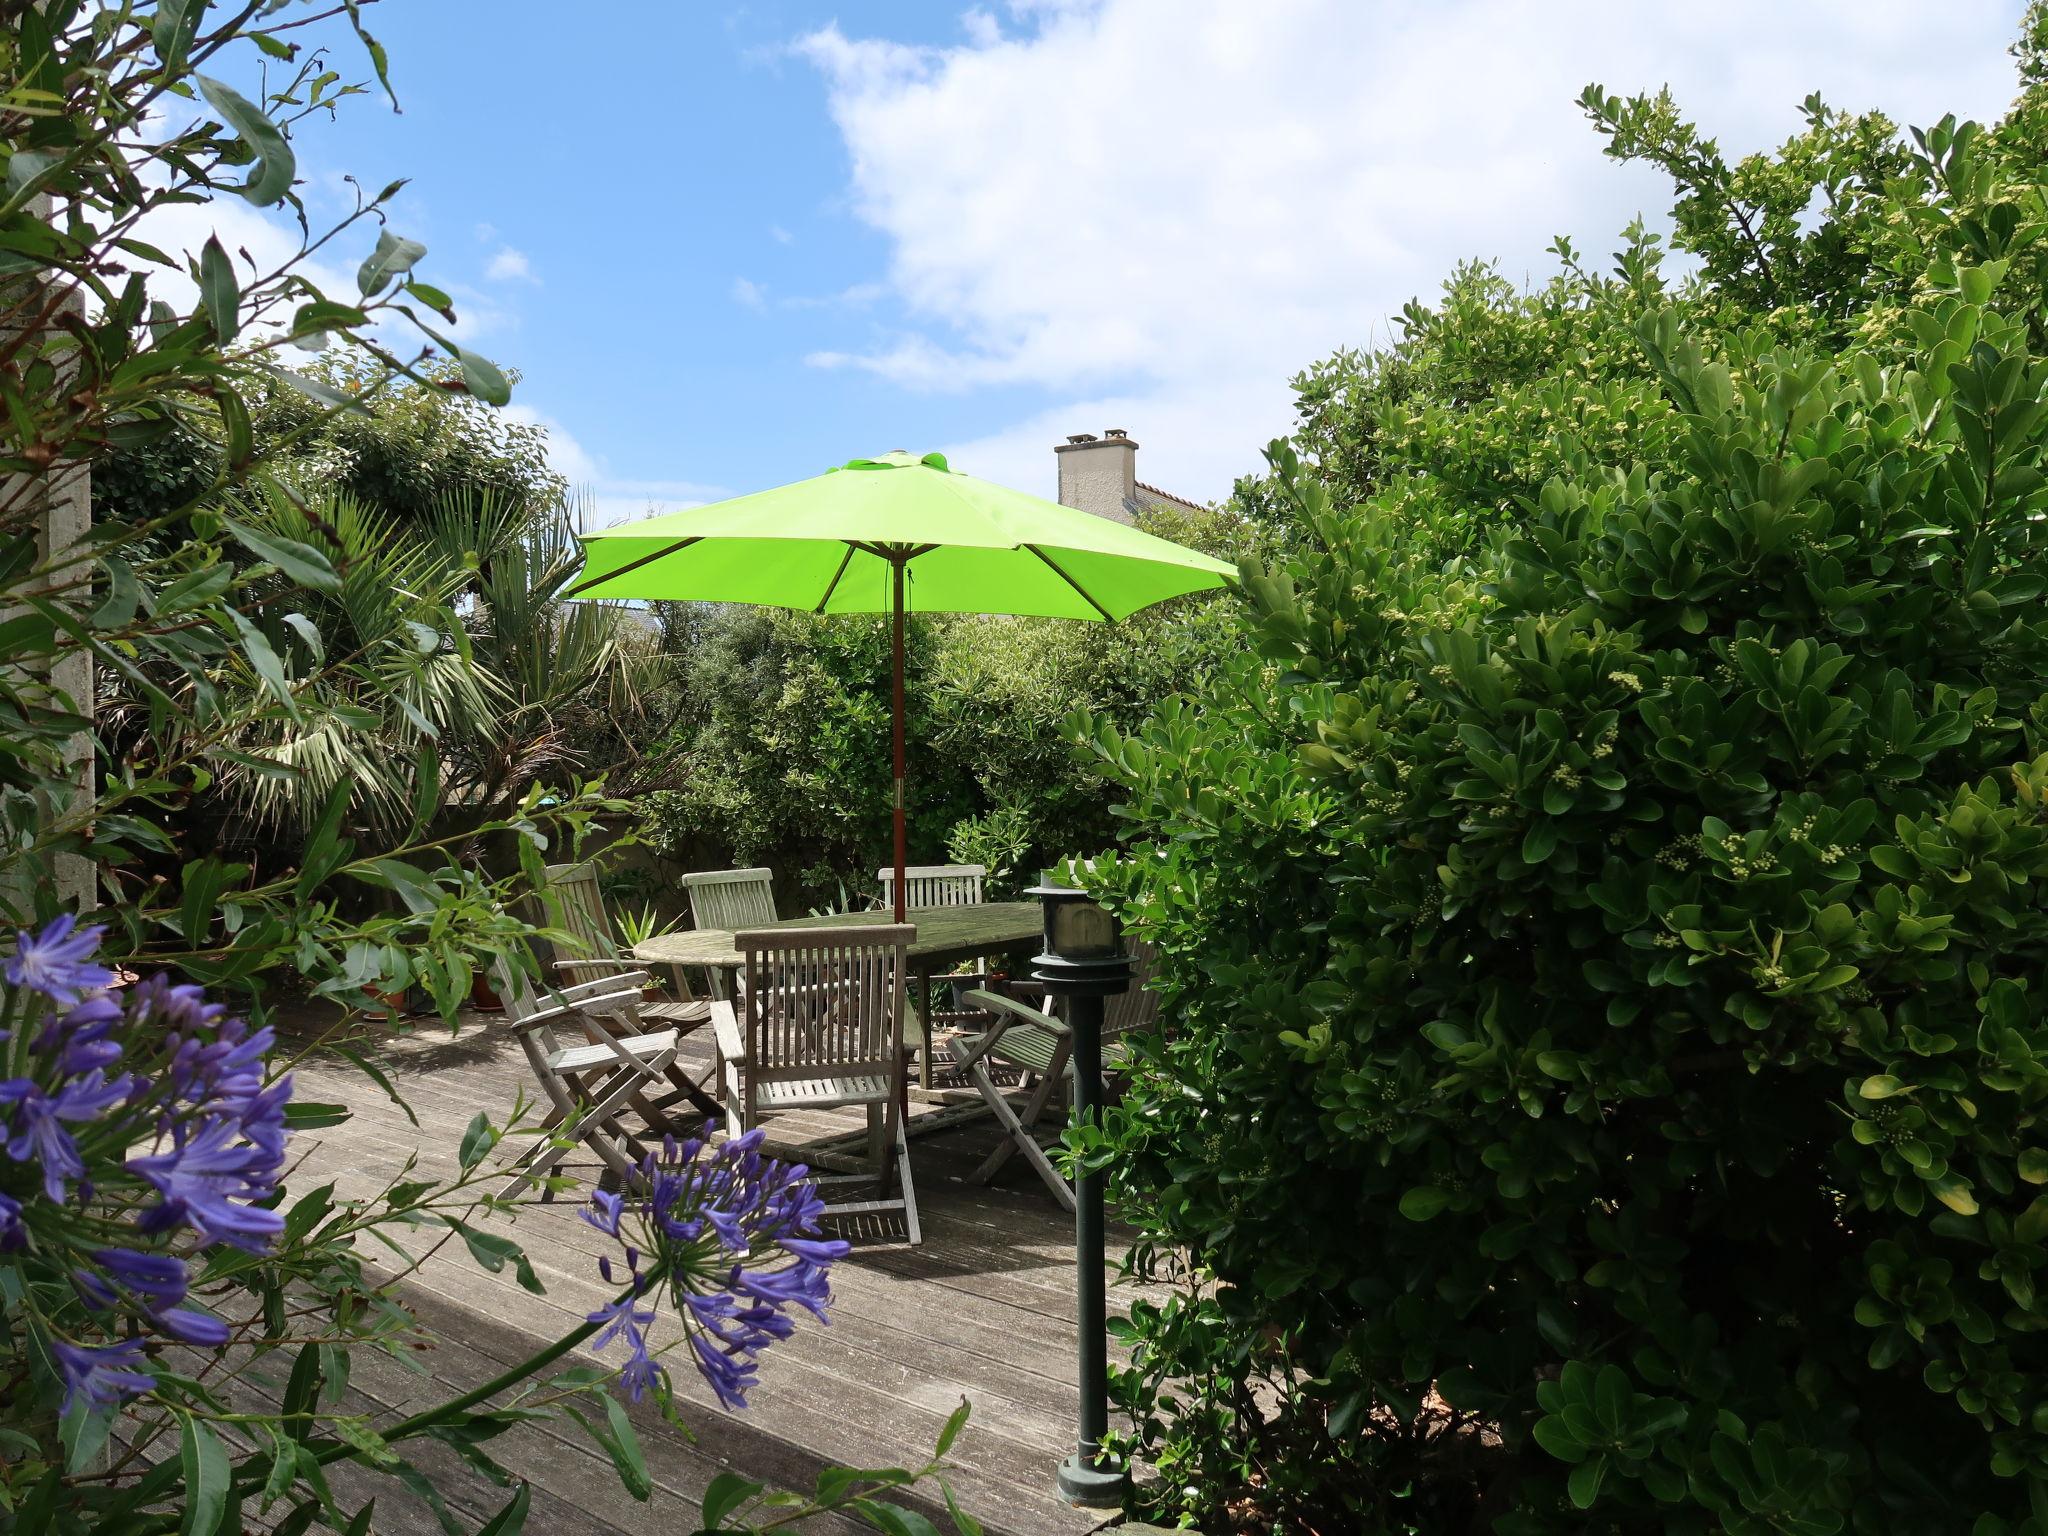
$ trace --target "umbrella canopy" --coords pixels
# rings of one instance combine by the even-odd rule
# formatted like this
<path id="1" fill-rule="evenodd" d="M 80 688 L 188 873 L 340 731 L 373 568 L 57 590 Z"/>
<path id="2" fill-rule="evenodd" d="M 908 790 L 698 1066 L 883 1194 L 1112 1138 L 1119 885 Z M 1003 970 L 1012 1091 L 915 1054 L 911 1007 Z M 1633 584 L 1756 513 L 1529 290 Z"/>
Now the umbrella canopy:
<path id="1" fill-rule="evenodd" d="M 997 614 L 1115 621 L 1167 598 L 1226 585 L 1237 573 L 1226 563 L 1107 519 L 954 472 L 942 455 L 897 452 L 848 464 L 802 482 L 584 535 L 585 568 L 569 597 L 747 603 L 821 613 L 890 613 L 894 624 L 895 868 L 896 917 L 902 921 L 904 897 L 902 622 L 904 611 Z"/>

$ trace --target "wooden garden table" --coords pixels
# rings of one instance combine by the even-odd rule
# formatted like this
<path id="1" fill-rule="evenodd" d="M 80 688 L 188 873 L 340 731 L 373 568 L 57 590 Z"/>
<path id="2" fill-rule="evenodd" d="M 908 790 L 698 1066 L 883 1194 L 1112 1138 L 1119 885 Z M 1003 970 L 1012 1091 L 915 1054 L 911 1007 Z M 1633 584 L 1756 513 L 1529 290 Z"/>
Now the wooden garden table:
<path id="1" fill-rule="evenodd" d="M 905 918 L 918 932 L 907 948 L 908 966 L 922 1004 L 920 1012 L 925 1032 L 921 1084 L 929 1091 L 932 1082 L 931 987 L 934 976 L 957 963 L 987 955 L 1025 955 L 1039 949 L 1043 931 L 1043 911 L 1037 902 L 1021 901 L 910 909 Z M 730 930 L 696 929 L 653 937 L 633 947 L 633 958 L 645 964 L 705 968 L 712 978 L 714 995 L 725 999 L 732 993 L 726 974 L 736 974 L 745 965 Z M 763 927 L 782 929 L 890 924 L 895 919 L 887 910 L 783 920 Z"/>

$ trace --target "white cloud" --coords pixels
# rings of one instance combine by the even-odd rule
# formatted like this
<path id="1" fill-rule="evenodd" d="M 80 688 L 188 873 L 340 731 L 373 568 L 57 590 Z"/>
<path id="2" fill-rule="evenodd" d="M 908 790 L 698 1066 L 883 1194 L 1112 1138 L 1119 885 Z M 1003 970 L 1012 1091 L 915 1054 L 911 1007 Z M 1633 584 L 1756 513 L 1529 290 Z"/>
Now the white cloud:
<path id="1" fill-rule="evenodd" d="M 602 527 L 698 505 L 730 494 L 721 487 L 686 481 L 633 479 L 614 476 L 603 456 L 591 452 L 558 418 L 517 399 L 503 410 L 512 421 L 538 426 L 546 433 L 549 466 L 567 481 L 583 527 Z"/>
<path id="2" fill-rule="evenodd" d="M 886 285 L 872 282 L 864 282 L 849 285 L 833 293 L 822 295 L 788 295 L 776 301 L 784 309 L 811 309 L 834 308 L 860 309 L 869 307 L 888 293 Z M 833 354 L 820 354 L 821 359 Z"/>
<path id="3" fill-rule="evenodd" d="M 796 237 L 787 229 L 779 225 L 771 225 L 768 232 L 772 240 L 781 245 L 791 245 Z"/>
<path id="4" fill-rule="evenodd" d="M 765 285 L 741 276 L 734 279 L 730 291 L 733 301 L 745 308 L 756 310 L 765 309 L 767 301 L 767 289 Z"/>
<path id="5" fill-rule="evenodd" d="M 485 275 L 488 280 L 499 282 L 519 281 L 537 283 L 538 279 L 533 272 L 529 258 L 521 250 L 507 246 L 498 250 L 492 257 L 487 265 Z"/>
<path id="6" fill-rule="evenodd" d="M 2005 46 L 2017 30 L 2020 0 L 1963 0 L 1938 8 L 1892 0 L 1730 0 L 1713 7 L 1645 6 L 1621 0 L 1457 0 L 1307 0 L 1256 8 L 1221 0 L 1036 1 L 1008 6 L 1009 34 L 989 13 L 968 13 L 964 45 L 925 49 L 823 29 L 797 44 L 823 75 L 854 169 L 849 202 L 892 243 L 888 279 L 910 319 L 865 352 L 817 352 L 814 365 L 863 368 L 916 389 L 1034 386 L 1060 403 L 962 450 L 1051 477 L 1050 445 L 1066 432 L 1124 425 L 1146 445 L 1140 473 L 1189 495 L 1220 495 L 1290 416 L 1289 375 L 1338 346 L 1386 338 L 1388 318 L 1468 256 L 1498 259 L 1514 279 L 1545 275 L 1550 236 L 1568 233 L 1589 253 L 1607 252 L 1629 217 L 1669 207 L 1660 176 L 1610 161 L 1574 101 L 1589 79 L 1624 94 L 1665 84 L 1732 156 L 1777 143 L 1798 127 L 1798 102 L 1816 88 L 1838 107 L 1884 109 L 1904 124 L 1927 124 L 1944 112 L 1995 117 L 2015 89 Z"/>
<path id="7" fill-rule="evenodd" d="M 216 237 L 229 256 L 238 281 L 244 292 L 293 261 L 301 246 L 300 231 L 236 198 L 226 195 L 205 203 L 163 203 L 149 210 L 137 224 L 135 235 L 177 259 L 195 258 L 210 237 Z M 295 263 L 293 268 L 331 299 L 351 303 L 357 296 L 354 268 L 337 264 L 324 254 Z M 150 264 L 146 267 L 151 297 L 164 301 L 180 314 L 190 313 L 198 304 L 198 287 L 185 272 Z M 300 301 L 296 299 L 265 314 L 262 321 L 283 327 Z"/>

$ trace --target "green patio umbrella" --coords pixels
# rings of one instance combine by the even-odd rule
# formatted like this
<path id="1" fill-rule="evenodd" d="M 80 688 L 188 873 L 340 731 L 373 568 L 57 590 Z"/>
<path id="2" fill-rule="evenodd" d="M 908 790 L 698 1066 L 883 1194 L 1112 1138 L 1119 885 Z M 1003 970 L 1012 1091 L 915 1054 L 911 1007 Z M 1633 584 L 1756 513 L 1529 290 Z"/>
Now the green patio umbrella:
<path id="1" fill-rule="evenodd" d="M 892 617 L 895 917 L 903 920 L 905 895 L 903 615 L 907 611 L 1026 615 L 1113 622 L 1170 597 L 1223 586 L 1237 575 L 1231 565 L 1122 524 L 958 473 L 940 454 L 891 453 L 782 487 L 583 535 L 585 568 L 569 597 L 748 603 L 826 614 L 885 613 Z"/>

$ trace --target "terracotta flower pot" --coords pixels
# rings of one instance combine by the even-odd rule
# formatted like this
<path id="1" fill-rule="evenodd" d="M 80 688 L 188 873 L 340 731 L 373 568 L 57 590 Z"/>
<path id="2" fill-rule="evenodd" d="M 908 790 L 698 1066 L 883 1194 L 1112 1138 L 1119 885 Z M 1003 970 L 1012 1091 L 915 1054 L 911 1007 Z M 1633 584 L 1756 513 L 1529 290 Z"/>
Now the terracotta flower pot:
<path id="1" fill-rule="evenodd" d="M 371 994 L 381 1006 L 364 1009 L 364 1017 L 372 1019 L 390 1019 L 401 1015 L 405 1012 L 407 995 L 404 990 L 392 993 L 375 993 Z"/>

